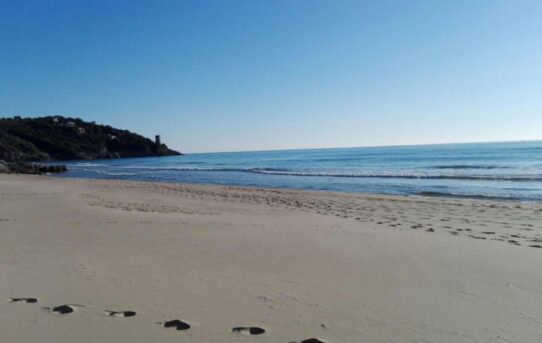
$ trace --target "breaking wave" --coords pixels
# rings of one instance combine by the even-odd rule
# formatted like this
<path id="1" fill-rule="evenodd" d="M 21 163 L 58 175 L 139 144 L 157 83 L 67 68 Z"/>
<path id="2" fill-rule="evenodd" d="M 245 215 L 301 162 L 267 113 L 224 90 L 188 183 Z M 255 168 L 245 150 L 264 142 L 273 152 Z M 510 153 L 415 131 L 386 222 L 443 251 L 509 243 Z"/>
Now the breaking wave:
<path id="1" fill-rule="evenodd" d="M 537 182 L 542 180 L 542 175 L 523 175 L 519 176 L 513 175 L 471 175 L 449 174 L 424 174 L 394 173 L 352 173 L 330 172 L 296 171 L 296 170 L 280 168 L 219 168 L 221 167 L 210 168 L 177 166 L 128 166 L 124 170 L 135 169 L 140 172 L 145 171 L 196 172 L 227 172 L 248 173 L 272 175 L 302 177 L 319 177 L 342 178 L 369 178 L 392 179 L 422 179 L 445 180 L 497 181 Z M 92 170 L 100 174 L 122 176 L 120 175 L 132 176 L 136 174 L 125 171 L 116 173 L 111 171 Z"/>
<path id="2" fill-rule="evenodd" d="M 430 167 L 428 168 L 435 169 L 506 169 L 510 168 L 505 166 L 491 165 L 463 165 L 459 164 L 461 165 L 438 165 Z"/>

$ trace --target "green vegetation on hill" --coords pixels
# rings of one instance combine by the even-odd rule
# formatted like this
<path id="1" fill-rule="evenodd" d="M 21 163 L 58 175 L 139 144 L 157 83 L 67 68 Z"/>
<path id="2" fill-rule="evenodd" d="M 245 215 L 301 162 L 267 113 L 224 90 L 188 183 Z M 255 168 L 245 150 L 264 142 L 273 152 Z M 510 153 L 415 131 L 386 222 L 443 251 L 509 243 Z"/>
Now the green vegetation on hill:
<path id="1" fill-rule="evenodd" d="M 0 119 L 0 160 L 15 161 L 88 159 L 135 157 L 181 155 L 164 144 L 158 145 L 152 140 L 126 130 L 115 129 L 109 126 L 86 122 L 77 118 L 67 118 L 60 116 L 48 116 L 37 118 L 25 118 L 17 117 Z"/>

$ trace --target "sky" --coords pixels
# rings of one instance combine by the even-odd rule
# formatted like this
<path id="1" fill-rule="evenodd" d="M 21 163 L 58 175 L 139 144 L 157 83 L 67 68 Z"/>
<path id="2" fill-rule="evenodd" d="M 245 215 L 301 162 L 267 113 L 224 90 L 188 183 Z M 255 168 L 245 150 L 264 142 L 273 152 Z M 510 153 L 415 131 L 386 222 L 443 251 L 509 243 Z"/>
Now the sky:
<path id="1" fill-rule="evenodd" d="M 72 116 L 129 130 L 151 137 L 157 134 L 171 147 L 187 153 L 196 152 L 231 151 L 521 140 L 542 140 L 542 0 L 500 0 L 355 1 L 281 0 L 210 1 L 116 0 L 64 1 L 0 0 L 0 117 L 58 115 Z"/>

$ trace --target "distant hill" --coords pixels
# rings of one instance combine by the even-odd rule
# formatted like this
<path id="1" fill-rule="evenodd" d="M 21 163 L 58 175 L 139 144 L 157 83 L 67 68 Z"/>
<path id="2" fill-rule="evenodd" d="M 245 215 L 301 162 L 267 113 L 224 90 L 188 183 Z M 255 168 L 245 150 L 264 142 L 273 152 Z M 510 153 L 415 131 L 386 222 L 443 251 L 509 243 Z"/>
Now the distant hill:
<path id="1" fill-rule="evenodd" d="M 0 119 L 0 160 L 13 161 L 91 159 L 159 156 L 182 155 L 178 152 L 170 149 L 164 144 L 157 144 L 152 140 L 126 130 L 121 130 L 105 125 L 100 125 L 93 122 L 86 122 L 77 118 L 68 118 L 60 116 L 48 116 L 37 118 L 25 118 L 17 117 Z"/>

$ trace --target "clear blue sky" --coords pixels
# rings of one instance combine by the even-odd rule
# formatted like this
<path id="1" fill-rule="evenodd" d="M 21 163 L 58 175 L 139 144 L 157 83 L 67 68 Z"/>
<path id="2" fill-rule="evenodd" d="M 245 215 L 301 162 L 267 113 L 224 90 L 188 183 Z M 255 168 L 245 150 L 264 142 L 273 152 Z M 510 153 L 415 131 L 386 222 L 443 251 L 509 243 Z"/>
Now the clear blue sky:
<path id="1" fill-rule="evenodd" d="M 55 114 L 74 116 L 132 130 L 150 136 L 159 132 L 170 146 L 189 152 L 410 144 L 479 141 L 542 139 L 542 1 L 501 0 L 353 1 L 255 1 L 97 1 L 0 0 L 0 116 L 31 116 Z"/>

